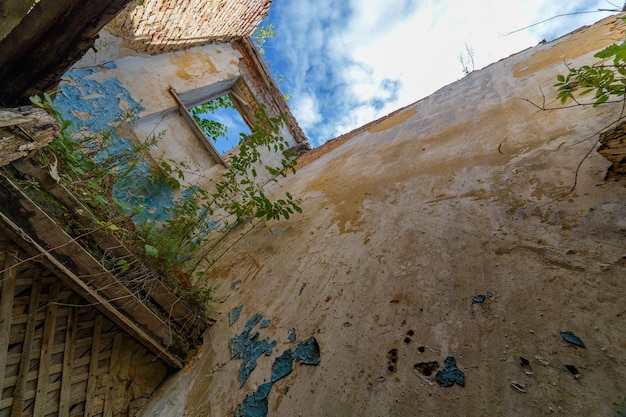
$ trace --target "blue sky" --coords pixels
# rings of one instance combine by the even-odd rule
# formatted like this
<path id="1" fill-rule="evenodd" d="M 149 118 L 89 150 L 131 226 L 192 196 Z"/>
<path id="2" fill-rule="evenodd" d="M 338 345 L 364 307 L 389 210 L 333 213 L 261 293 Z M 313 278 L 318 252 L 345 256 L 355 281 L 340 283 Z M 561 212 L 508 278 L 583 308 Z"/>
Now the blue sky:
<path id="1" fill-rule="evenodd" d="M 265 58 L 272 72 L 284 76 L 278 86 L 290 95 L 289 106 L 314 147 L 401 107 L 410 104 L 463 77 L 459 56 L 467 47 L 472 48 L 476 70 L 536 44 L 542 40 L 552 40 L 584 25 L 591 24 L 615 12 L 597 12 L 561 17 L 513 34 L 508 33 L 559 14 L 602 9 L 622 9 L 622 2 L 612 4 L 605 0 L 476 0 L 472 1 L 446 0 L 273 0 L 269 14 L 262 24 L 274 23 L 277 36 L 267 42 Z"/>

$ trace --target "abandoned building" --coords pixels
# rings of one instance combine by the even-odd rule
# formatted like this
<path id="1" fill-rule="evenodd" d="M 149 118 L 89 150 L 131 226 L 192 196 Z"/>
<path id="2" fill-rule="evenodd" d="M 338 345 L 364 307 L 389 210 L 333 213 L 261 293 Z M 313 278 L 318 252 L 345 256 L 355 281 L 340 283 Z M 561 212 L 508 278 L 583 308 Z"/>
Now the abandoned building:
<path id="1" fill-rule="evenodd" d="M 518 53 L 466 76 L 430 96 L 298 156 L 296 175 L 257 175 L 265 195 L 294 195 L 302 213 L 230 224 L 205 213 L 211 260 L 196 263 L 191 275 L 154 268 L 148 243 L 135 244 L 130 237 L 141 222 L 165 222 L 185 196 L 178 181 L 172 188 L 164 168 L 181 161 L 180 183 L 208 190 L 228 174 L 239 147 L 222 152 L 209 140 L 188 111 L 196 106 L 226 96 L 251 130 L 257 124 L 284 139 L 283 148 L 261 151 L 262 162 L 279 167 L 291 150 L 308 150 L 307 141 L 249 36 L 270 8 L 270 0 L 134 2 L 109 0 L 93 10 L 44 0 L 6 3 L 15 17 L 0 27 L 1 73 L 0 89 L 7 108 L 0 113 L 0 151 L 2 203 L 0 217 L 0 416 L 297 416 L 516 415 L 621 416 L 626 413 L 626 251 L 626 221 L 622 103 L 562 108 L 552 87 L 558 74 L 599 60 L 593 55 L 626 35 L 621 13 Z M 120 213 L 104 222 L 94 204 L 64 181 L 57 138 L 66 129 L 54 115 L 75 126 L 71 137 L 105 143 L 95 162 L 116 159 L 124 169 L 124 181 L 101 183 L 119 203 Z M 76 32 L 72 40 L 42 19 L 61 15 Z M 18 52 L 26 41 L 37 55 L 63 44 L 64 52 L 41 60 Z M 54 102 L 26 108 L 30 95 L 52 92 Z M 195 299 L 188 290 L 204 284 L 211 288 L 210 301 Z M 93 169 L 93 164 L 73 165 L 78 171 Z M 259 121 L 256 115 L 263 110 L 270 119 Z"/>

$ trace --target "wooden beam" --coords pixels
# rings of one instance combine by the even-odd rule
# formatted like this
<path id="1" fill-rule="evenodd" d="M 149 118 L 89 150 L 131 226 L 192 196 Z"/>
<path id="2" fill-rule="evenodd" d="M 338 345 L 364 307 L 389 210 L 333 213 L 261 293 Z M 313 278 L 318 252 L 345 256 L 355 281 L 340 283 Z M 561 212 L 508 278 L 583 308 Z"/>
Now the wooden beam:
<path id="1" fill-rule="evenodd" d="M 89 209 L 82 204 L 74 195 L 50 176 L 49 169 L 45 168 L 31 160 L 22 159 L 12 163 L 12 167 L 28 178 L 34 179 L 40 184 L 41 188 L 63 204 L 69 212 L 74 213 L 77 218 L 77 222 L 87 229 L 96 229 L 99 225 Z M 166 313 L 169 318 L 179 324 L 181 328 L 197 339 L 206 329 L 207 325 L 194 309 L 188 306 L 182 298 L 175 294 L 172 288 L 168 287 L 159 279 L 150 279 L 145 285 L 145 292 L 150 297 L 154 304 L 159 306 Z M 148 268 L 113 234 L 104 229 L 93 234 L 95 243 L 105 252 L 115 259 L 124 259 L 135 268 Z"/>
<path id="2" fill-rule="evenodd" d="M 204 133 L 193 118 L 185 105 L 174 88 L 170 86 L 169 91 L 177 103 L 179 112 L 185 121 L 186 121 L 202 144 L 209 153 L 216 163 L 221 164 L 228 168 L 228 164 L 221 156 L 208 137 Z"/>
<path id="3" fill-rule="evenodd" d="M 136 323 L 128 318 L 97 291 L 91 288 L 47 251 L 36 242 L 7 217 L 0 212 L 0 229 L 30 254 L 38 254 L 42 256 L 38 259 L 43 265 L 60 278 L 72 289 L 101 311 L 114 322 L 172 367 L 180 369 L 183 365 L 178 358 L 167 350 L 166 346 L 161 344 L 153 337 L 140 328 Z"/>
<path id="4" fill-rule="evenodd" d="M 97 379 L 97 370 L 99 361 L 100 345 L 102 326 L 102 316 L 98 314 L 95 318 L 92 341 L 89 370 L 89 374 L 87 382 L 86 398 L 85 403 L 85 417 L 91 417 L 99 412 L 94 404 Z"/>
<path id="5" fill-rule="evenodd" d="M 74 366 L 74 355 L 77 332 L 78 314 L 79 306 L 71 305 L 67 321 L 65 344 L 61 384 L 61 389 L 59 405 L 59 417 L 69 417 L 69 413 L 71 406 L 71 378 Z M 69 304 L 77 304 L 77 296 L 72 296 Z"/>
<path id="6" fill-rule="evenodd" d="M 17 263 L 18 254 L 17 249 L 7 248 L 7 250 L 4 266 L 5 271 L 2 277 L 2 292 L 0 300 L 0 394 L 3 388 L 10 335 L 15 287 L 17 276 L 16 268 L 10 268 Z"/>
<path id="7" fill-rule="evenodd" d="M 50 286 L 47 302 L 46 315 L 40 355 L 39 370 L 34 408 L 33 413 L 33 417 L 42 417 L 46 415 L 46 408 L 49 378 L 51 352 L 53 347 L 56 322 L 56 318 L 58 296 L 60 288 L 60 280 Z"/>
<path id="8" fill-rule="evenodd" d="M 37 313 L 42 283 L 42 272 L 41 268 L 36 268 L 32 282 L 28 313 L 23 344 L 22 346 L 21 359 L 19 367 L 19 372 L 15 388 L 11 417 L 21 417 L 23 414 L 24 403 L 25 399 L 24 394 L 30 369 L 30 365 Z"/>
<path id="9" fill-rule="evenodd" d="M 9 105 L 19 105 L 28 103 L 28 97 L 41 92 L 56 88 L 61 76 L 93 45 L 100 29 L 114 17 L 131 0 L 40 0 L 18 18 L 19 22 L 12 24 L 12 28 L 0 41 L 0 98 Z"/>

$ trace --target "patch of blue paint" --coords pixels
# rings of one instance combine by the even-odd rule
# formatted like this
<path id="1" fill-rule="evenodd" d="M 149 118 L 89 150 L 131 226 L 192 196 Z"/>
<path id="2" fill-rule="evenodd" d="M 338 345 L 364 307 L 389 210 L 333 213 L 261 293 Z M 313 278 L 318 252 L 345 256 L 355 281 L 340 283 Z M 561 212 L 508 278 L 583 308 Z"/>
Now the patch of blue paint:
<path id="1" fill-rule="evenodd" d="M 273 349 L 277 342 L 275 341 L 270 342 L 268 337 L 259 341 L 260 336 L 258 332 L 251 335 L 252 329 L 262 321 L 263 315 L 256 313 L 247 323 L 242 333 L 231 338 L 229 344 L 232 358 L 237 358 L 243 360 L 239 370 L 239 374 L 240 386 L 242 386 L 248 378 L 251 372 L 255 369 L 257 360 L 263 353 L 267 356 L 271 355 Z"/>
<path id="2" fill-rule="evenodd" d="M 103 64 L 101 65 L 105 68 L 110 69 L 114 69 L 118 67 L 116 65 L 114 61 L 110 61 Z"/>
<path id="3" fill-rule="evenodd" d="M 575 335 L 570 331 L 566 331 L 564 332 L 560 332 L 561 337 L 566 341 L 570 343 L 580 347 L 585 348 L 585 346 L 581 339 Z"/>
<path id="4" fill-rule="evenodd" d="M 444 369 L 438 371 L 434 379 L 443 387 L 448 387 L 453 386 L 455 382 L 464 387 L 464 373 L 456 366 L 456 362 L 454 356 L 449 356 L 444 360 L 445 365 Z"/>
<path id="5" fill-rule="evenodd" d="M 304 289 L 307 285 L 306 281 L 305 283 L 303 283 L 299 290 L 299 295 L 301 295 Z"/>
<path id="6" fill-rule="evenodd" d="M 241 404 L 237 408 L 236 417 L 266 417 L 268 413 L 268 396 L 272 387 L 272 383 L 265 383 L 258 387 L 257 391 L 247 396 Z"/>
<path id="7" fill-rule="evenodd" d="M 68 71 L 64 76 L 67 81 L 59 86 L 55 102 L 63 118 L 71 122 L 73 129 L 95 136 L 105 133 L 108 139 L 104 149 L 95 149 L 94 160 L 97 163 L 113 158 L 116 162 L 114 174 L 116 179 L 112 196 L 123 202 L 132 210 L 127 210 L 128 214 L 139 213 L 132 219 L 139 224 L 149 221 L 161 222 L 169 218 L 169 211 L 175 206 L 173 190 L 161 179 L 153 177 L 147 159 L 133 153 L 133 147 L 129 138 L 118 137 L 114 129 L 116 123 L 125 118 L 135 119 L 137 113 L 144 109 L 131 95 L 118 79 L 111 78 L 100 81 L 88 78 L 99 71 L 98 67 Z M 115 68 L 115 63 L 111 62 L 102 66 L 106 68 Z"/>
<path id="8" fill-rule="evenodd" d="M 319 345 L 317 341 L 314 337 L 311 337 L 306 341 L 298 344 L 293 355 L 296 362 L 309 365 L 316 365 L 320 363 L 321 357 Z"/>
<path id="9" fill-rule="evenodd" d="M 287 385 L 284 389 L 284 394 L 287 394 L 289 391 L 290 387 L 288 386 Z"/>
<path id="10" fill-rule="evenodd" d="M 485 300 L 485 296 L 483 295 L 475 295 L 472 299 L 473 302 L 476 303 L 483 303 Z"/>
<path id="11" fill-rule="evenodd" d="M 231 309 L 229 312 L 229 326 L 231 326 L 239 319 L 243 306 L 244 305 L 240 305 Z"/>
<path id="12" fill-rule="evenodd" d="M 293 366 L 293 360 L 294 358 L 291 349 L 287 349 L 278 357 L 277 357 L 272 365 L 271 378 L 271 382 L 273 383 L 284 377 L 289 374 L 292 370 Z"/>
<path id="13" fill-rule="evenodd" d="M 267 319 L 265 320 L 264 320 L 260 323 L 259 328 L 263 329 L 269 327 L 271 323 L 271 320 Z"/>
<path id="14" fill-rule="evenodd" d="M 490 298 L 493 297 L 493 293 L 491 291 L 487 290 L 486 292 L 486 296 Z"/>
<path id="15" fill-rule="evenodd" d="M 288 340 L 291 342 L 295 342 L 296 338 L 296 330 L 297 329 L 293 328 L 289 331 Z"/>
<path id="16" fill-rule="evenodd" d="M 232 282 L 230 286 L 230 289 L 233 290 L 238 290 L 238 285 L 243 281 L 239 280 L 235 280 L 237 281 Z"/>

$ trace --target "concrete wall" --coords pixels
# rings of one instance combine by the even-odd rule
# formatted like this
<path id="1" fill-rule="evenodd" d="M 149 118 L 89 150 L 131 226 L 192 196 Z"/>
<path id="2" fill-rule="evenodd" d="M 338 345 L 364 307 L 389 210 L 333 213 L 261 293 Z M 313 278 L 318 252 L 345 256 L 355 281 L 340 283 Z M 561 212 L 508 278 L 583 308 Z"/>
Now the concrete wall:
<path id="1" fill-rule="evenodd" d="M 531 416 L 617 416 L 626 413 L 625 251 L 626 215 L 624 180 L 604 180 L 609 162 L 594 151 L 599 134 L 620 116 L 621 105 L 541 111 L 525 100 L 559 108 L 553 86 L 557 74 L 567 72 L 563 60 L 574 66 L 595 63 L 594 52 L 624 36 L 622 22 L 613 17 L 549 43 L 541 44 L 471 74 L 428 97 L 343 138 L 343 144 L 331 143 L 302 158 L 299 173 L 280 184 L 280 192 L 289 191 L 302 199 L 303 214 L 239 235 L 230 236 L 215 252 L 221 256 L 212 271 L 212 282 L 219 286 L 214 307 L 220 318 L 209 331 L 196 359 L 161 388 L 141 415 L 225 416 L 234 414 L 260 416 Z M 271 376 L 283 375 L 291 351 L 313 336 L 319 345 L 322 360 L 316 365 L 294 363 L 290 374 L 273 382 Z M 449 356 L 454 358 L 465 383 L 442 387 L 435 378 Z M 575 346 L 569 332 L 581 339 L 585 347 Z M 248 349 L 240 350 L 241 337 L 248 335 Z M 251 372 L 242 385 L 241 371 Z M 458 377 L 459 372 L 438 375 Z"/>

